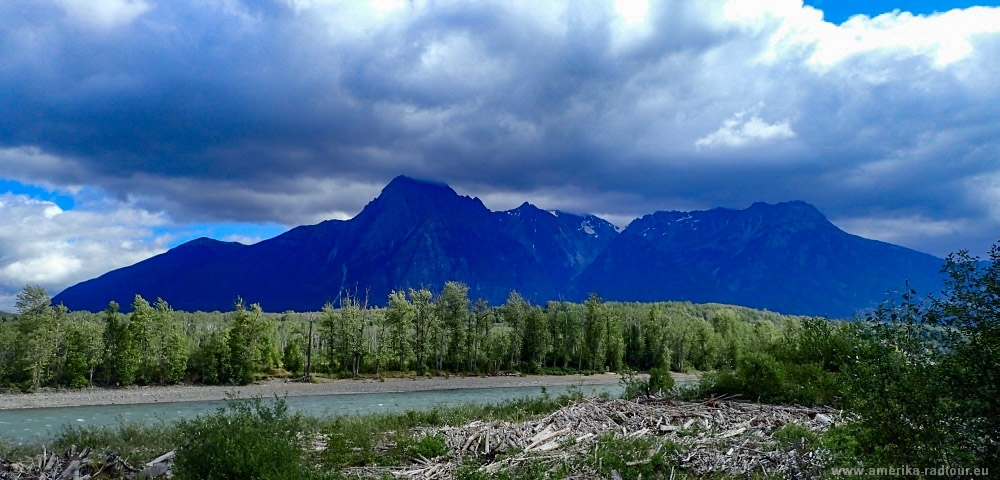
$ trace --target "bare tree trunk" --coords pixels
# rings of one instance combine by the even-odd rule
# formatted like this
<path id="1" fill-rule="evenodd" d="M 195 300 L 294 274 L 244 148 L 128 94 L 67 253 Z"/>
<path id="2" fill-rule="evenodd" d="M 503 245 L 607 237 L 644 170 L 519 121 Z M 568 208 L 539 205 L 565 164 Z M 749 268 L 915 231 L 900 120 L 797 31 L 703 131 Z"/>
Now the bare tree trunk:
<path id="1" fill-rule="evenodd" d="M 313 340 L 313 325 L 314 319 L 311 314 L 308 319 L 309 325 L 309 331 L 307 345 L 307 362 L 305 374 L 306 377 L 309 377 L 311 373 L 311 355 Z"/>

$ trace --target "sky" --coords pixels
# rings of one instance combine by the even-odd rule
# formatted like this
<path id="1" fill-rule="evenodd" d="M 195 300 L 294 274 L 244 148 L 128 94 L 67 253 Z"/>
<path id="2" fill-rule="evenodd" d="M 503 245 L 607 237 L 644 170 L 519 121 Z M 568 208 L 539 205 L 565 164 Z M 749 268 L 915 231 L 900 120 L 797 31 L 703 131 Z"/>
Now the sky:
<path id="1" fill-rule="evenodd" d="M 352 217 L 399 174 L 448 183 L 460 193 L 479 197 L 493 210 L 514 208 L 525 200 L 545 209 L 597 214 L 621 226 L 651 211 L 746 207 L 756 201 L 807 200 L 845 231 L 943 256 L 963 248 L 981 256 L 1000 236 L 1000 39 L 1000 9 L 995 2 L 774 0 L 427 1 L 219 0 L 5 0 L 0 3 L 0 310 L 12 310 L 16 293 L 28 284 L 41 285 L 52 293 L 201 236 L 253 244 L 297 225 Z"/>

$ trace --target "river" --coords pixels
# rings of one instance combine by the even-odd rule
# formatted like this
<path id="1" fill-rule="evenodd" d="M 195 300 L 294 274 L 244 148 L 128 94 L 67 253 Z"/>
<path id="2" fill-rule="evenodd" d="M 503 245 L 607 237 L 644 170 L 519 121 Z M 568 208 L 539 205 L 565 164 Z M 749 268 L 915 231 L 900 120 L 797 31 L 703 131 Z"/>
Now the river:
<path id="1" fill-rule="evenodd" d="M 623 391 L 620 383 L 607 385 L 504 387 L 405 392 L 294 396 L 285 398 L 290 411 L 318 417 L 375 413 L 385 413 L 428 409 L 439 406 L 453 406 L 472 403 L 479 404 L 498 403 L 507 400 L 540 395 L 543 387 L 553 397 L 575 390 L 587 396 L 606 394 L 617 397 Z M 212 412 L 225 405 L 225 400 L 161 403 L 0 410 L 0 438 L 20 444 L 49 442 L 66 425 L 88 426 L 112 426 L 124 421 L 150 425 L 160 422 L 170 422 Z"/>

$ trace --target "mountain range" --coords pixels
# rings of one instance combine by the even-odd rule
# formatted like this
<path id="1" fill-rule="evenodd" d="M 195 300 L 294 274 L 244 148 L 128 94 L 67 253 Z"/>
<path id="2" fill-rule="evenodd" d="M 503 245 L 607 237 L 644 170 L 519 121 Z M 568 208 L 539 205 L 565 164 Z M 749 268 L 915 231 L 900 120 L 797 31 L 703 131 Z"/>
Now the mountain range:
<path id="1" fill-rule="evenodd" d="M 564 300 L 580 301 L 593 291 L 606 300 L 720 302 L 795 314 L 847 317 L 878 304 L 890 291 L 903 289 L 906 283 L 924 293 L 940 290 L 942 259 L 899 246 L 855 236 L 840 230 L 812 205 L 798 201 L 772 204 L 756 203 L 744 210 L 717 209 L 690 212 L 660 211 L 634 220 L 623 231 L 599 217 L 543 210 L 527 203 L 508 211 L 490 211 L 479 199 L 459 195 L 446 185 L 401 176 L 394 179 L 354 218 L 296 227 L 276 237 L 251 245 L 198 238 L 148 259 L 67 288 L 52 300 L 74 310 L 103 310 L 112 299 L 127 309 L 136 293 L 148 299 L 163 298 L 178 310 L 230 310 L 237 296 L 261 305 L 267 311 L 316 311 L 328 302 L 335 304 L 344 292 L 367 297 L 370 304 L 383 305 L 392 289 L 427 287 L 435 291 L 452 279 L 469 285 L 469 295 L 499 305 L 514 289 L 531 301 Z"/>

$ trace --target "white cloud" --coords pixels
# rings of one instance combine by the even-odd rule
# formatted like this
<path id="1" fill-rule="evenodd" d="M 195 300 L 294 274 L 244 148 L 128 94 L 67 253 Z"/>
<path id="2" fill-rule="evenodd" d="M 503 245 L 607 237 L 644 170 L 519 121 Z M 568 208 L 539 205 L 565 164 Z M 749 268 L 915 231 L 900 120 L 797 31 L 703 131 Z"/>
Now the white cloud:
<path id="1" fill-rule="evenodd" d="M 164 234 L 156 235 L 152 228 L 166 225 L 165 219 L 160 215 L 109 202 L 99 205 L 100 209 L 64 211 L 53 203 L 10 193 L 0 195 L 0 310 L 13 311 L 13 298 L 26 284 L 38 284 L 44 287 L 53 295 L 67 286 L 102 274 L 110 270 L 132 264 L 164 251 L 169 237 Z"/>
<path id="2" fill-rule="evenodd" d="M 743 111 L 735 114 L 730 118 L 725 120 L 719 129 L 695 141 L 695 146 L 699 149 L 706 147 L 740 147 L 791 139 L 795 137 L 795 133 L 792 129 L 788 120 L 784 120 L 771 124 L 761 119 L 758 115 Z"/>
<path id="3" fill-rule="evenodd" d="M 890 60 L 907 56 L 923 56 L 931 59 L 934 66 L 942 69 L 973 54 L 976 36 L 1000 32 L 1000 9 L 981 7 L 958 9 L 927 15 L 918 15 L 898 10 L 873 17 L 858 14 L 838 26 L 822 20 L 820 11 L 790 0 L 760 2 L 754 1 L 735 0 L 727 2 L 723 12 L 726 20 L 750 32 L 769 36 L 767 49 L 762 52 L 759 59 L 770 62 L 806 57 L 809 66 L 826 71 L 840 62 L 857 55 L 887 56 Z"/>
<path id="4" fill-rule="evenodd" d="M 510 197 L 509 208 L 528 198 L 544 207 L 609 213 L 623 219 L 664 208 L 743 207 L 755 201 L 807 200 L 834 218 L 864 218 L 875 212 L 905 212 L 904 223 L 883 225 L 904 232 L 913 214 L 930 223 L 966 219 L 933 238 L 956 247 L 970 247 L 968 232 L 978 224 L 1000 232 L 996 194 L 967 180 L 996 173 L 1000 132 L 1000 9 L 979 7 L 921 16 L 904 12 L 855 17 L 839 26 L 822 20 L 822 13 L 795 0 L 748 0 L 575 2 L 523 0 L 376 2 L 297 0 L 255 2 L 235 0 L 152 2 L 62 0 L 73 19 L 116 28 L 113 39 L 67 27 L 63 11 L 41 8 L 36 16 L 18 15 L 32 0 L 0 1 L 0 46 L 0 91 L 0 170 L 9 178 L 62 191 L 91 186 L 149 211 L 165 210 L 173 220 L 299 224 L 352 216 L 397 173 L 443 181 L 474 195 Z M 565 193 L 550 201 L 543 192 Z"/>
<path id="5" fill-rule="evenodd" d="M 252 245 L 266 239 L 266 238 L 259 236 L 252 236 L 236 234 L 232 234 L 226 236 L 221 239 L 223 241 L 240 243 L 244 245 Z"/>
<path id="6" fill-rule="evenodd" d="M 151 9 L 154 5 L 144 0 L 56 0 L 65 10 L 70 17 L 88 26 L 103 29 L 115 28 L 129 24 L 138 17 Z"/>

